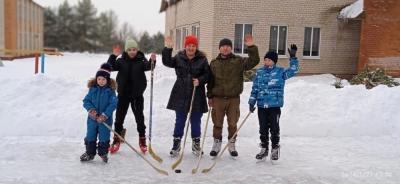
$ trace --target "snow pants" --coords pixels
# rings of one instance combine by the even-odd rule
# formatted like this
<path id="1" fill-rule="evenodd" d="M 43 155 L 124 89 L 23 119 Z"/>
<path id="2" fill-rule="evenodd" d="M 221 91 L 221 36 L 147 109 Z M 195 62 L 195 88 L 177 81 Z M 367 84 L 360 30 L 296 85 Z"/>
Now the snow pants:
<path id="1" fill-rule="evenodd" d="M 279 120 L 281 113 L 281 109 L 278 107 L 266 108 L 262 108 L 258 107 L 259 130 L 260 135 L 260 139 L 263 146 L 268 147 L 269 137 L 269 133 L 271 133 L 271 137 L 270 138 L 273 146 L 274 145 L 278 145 L 280 140 L 280 133 Z"/>

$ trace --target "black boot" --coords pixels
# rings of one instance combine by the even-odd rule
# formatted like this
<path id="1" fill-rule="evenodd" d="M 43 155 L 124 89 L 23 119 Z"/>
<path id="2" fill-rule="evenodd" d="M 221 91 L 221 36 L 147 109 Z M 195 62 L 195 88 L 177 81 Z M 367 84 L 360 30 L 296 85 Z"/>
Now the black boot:
<path id="1" fill-rule="evenodd" d="M 108 150 L 110 146 L 109 141 L 105 142 L 99 142 L 98 145 L 98 154 L 101 158 L 103 161 L 103 162 L 107 163 L 108 161 Z"/>
<path id="2" fill-rule="evenodd" d="M 92 141 L 90 141 L 90 142 L 85 139 L 85 142 L 86 152 L 80 156 L 80 160 L 84 162 L 84 161 L 88 161 L 93 160 L 96 153 L 96 142 Z"/>
<path id="3" fill-rule="evenodd" d="M 278 160 L 280 156 L 280 145 L 278 144 L 274 145 L 272 145 L 271 156 L 271 160 Z"/>
<path id="4" fill-rule="evenodd" d="M 84 153 L 80 156 L 80 161 L 84 162 L 93 160 L 94 159 L 94 155 L 90 155 L 86 152 Z"/>
<path id="5" fill-rule="evenodd" d="M 174 137 L 173 142 L 173 146 L 170 152 L 170 154 L 173 158 L 174 157 L 178 155 L 181 148 L 181 138 L 179 137 Z"/>
<path id="6" fill-rule="evenodd" d="M 260 142 L 260 146 L 261 148 L 260 153 L 257 154 L 255 158 L 258 160 L 264 160 L 268 155 L 268 143 L 266 142 L 262 142 L 261 144 Z"/>

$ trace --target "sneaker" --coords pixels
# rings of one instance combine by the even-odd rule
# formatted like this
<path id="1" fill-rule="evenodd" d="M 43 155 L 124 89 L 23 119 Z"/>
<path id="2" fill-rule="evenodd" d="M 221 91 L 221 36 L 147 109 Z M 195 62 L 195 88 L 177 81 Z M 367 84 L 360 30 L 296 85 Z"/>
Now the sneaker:
<path id="1" fill-rule="evenodd" d="M 145 153 L 147 152 L 146 137 L 139 137 L 139 145 L 142 152 Z"/>
<path id="2" fill-rule="evenodd" d="M 94 155 L 89 155 L 89 154 L 85 152 L 85 153 L 80 156 L 80 161 L 84 162 L 93 160 L 94 159 Z"/>
<path id="3" fill-rule="evenodd" d="M 176 136 L 173 140 L 173 146 L 170 152 L 170 155 L 173 157 L 177 156 L 179 154 L 181 147 L 181 138 L 177 137 Z"/>
<path id="4" fill-rule="evenodd" d="M 228 150 L 230 154 L 232 157 L 236 157 L 238 156 L 238 152 L 236 150 L 235 145 L 235 141 L 237 140 L 233 139 L 228 143 Z"/>
<path id="5" fill-rule="evenodd" d="M 278 160 L 280 155 L 280 145 L 274 145 L 272 146 L 271 155 L 271 160 Z"/>
<path id="6" fill-rule="evenodd" d="M 194 155 L 198 156 L 200 155 L 200 151 L 202 155 L 203 153 L 201 150 L 200 142 L 200 138 L 193 138 L 192 141 L 193 139 L 192 144 L 192 148 L 193 154 L 196 154 Z"/>
<path id="7" fill-rule="evenodd" d="M 108 163 L 108 155 L 106 154 L 104 155 L 99 155 L 102 160 L 104 163 Z"/>
<path id="8" fill-rule="evenodd" d="M 220 139 L 215 139 L 214 137 L 214 143 L 211 150 L 210 155 L 210 156 L 214 157 L 218 155 L 219 151 L 221 150 L 222 140 Z"/>

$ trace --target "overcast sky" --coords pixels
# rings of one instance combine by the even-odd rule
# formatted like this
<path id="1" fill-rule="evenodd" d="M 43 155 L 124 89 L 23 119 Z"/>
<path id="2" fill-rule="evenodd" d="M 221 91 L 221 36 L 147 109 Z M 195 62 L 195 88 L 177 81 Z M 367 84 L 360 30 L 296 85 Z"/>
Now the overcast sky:
<path id="1" fill-rule="evenodd" d="M 130 23 L 138 33 L 144 31 L 148 31 L 151 35 L 159 31 L 163 33 L 165 28 L 164 24 L 165 20 L 165 13 L 159 13 L 160 4 L 161 0 L 91 0 L 97 9 L 98 13 L 108 10 L 113 10 L 118 16 L 120 26 L 124 22 Z M 65 1 L 63 0 L 34 0 L 35 2 L 44 7 L 57 7 Z M 70 5 L 76 5 L 79 0 L 68 0 Z"/>

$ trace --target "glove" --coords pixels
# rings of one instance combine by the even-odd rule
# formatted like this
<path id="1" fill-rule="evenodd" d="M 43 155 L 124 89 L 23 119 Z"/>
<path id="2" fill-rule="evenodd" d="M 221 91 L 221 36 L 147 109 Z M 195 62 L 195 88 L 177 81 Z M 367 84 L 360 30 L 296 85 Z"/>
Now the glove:
<path id="1" fill-rule="evenodd" d="M 94 120 L 96 120 L 98 115 L 96 110 L 94 109 L 90 109 L 88 113 L 89 117 Z"/>
<path id="2" fill-rule="evenodd" d="M 289 49 L 288 47 L 288 53 L 289 51 L 290 58 L 292 58 L 296 57 L 297 48 L 296 44 L 292 44 L 290 47 Z"/>
<path id="3" fill-rule="evenodd" d="M 255 105 L 250 104 L 249 107 L 250 112 L 253 113 L 254 112 L 256 108 L 255 109 Z"/>
<path id="4" fill-rule="evenodd" d="M 106 121 L 108 119 L 107 116 L 106 116 L 102 114 L 103 115 L 98 116 L 98 118 L 96 119 L 98 123 L 102 123 Z"/>

